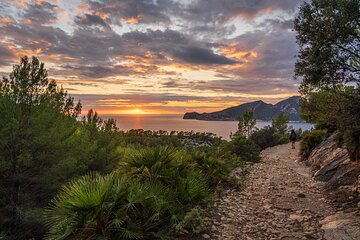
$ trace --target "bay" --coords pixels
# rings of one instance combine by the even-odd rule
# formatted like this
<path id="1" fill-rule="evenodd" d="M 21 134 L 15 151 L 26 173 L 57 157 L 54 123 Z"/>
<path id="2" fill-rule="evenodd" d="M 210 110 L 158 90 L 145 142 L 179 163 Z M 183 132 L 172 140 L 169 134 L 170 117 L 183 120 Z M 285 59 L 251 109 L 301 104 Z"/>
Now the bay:
<path id="1" fill-rule="evenodd" d="M 230 134 L 236 132 L 238 123 L 237 121 L 206 121 L 182 119 L 183 115 L 143 115 L 101 115 L 101 117 L 105 119 L 112 118 L 116 120 L 117 126 L 120 130 L 127 131 L 131 129 L 158 130 L 165 130 L 169 132 L 174 131 L 183 131 L 206 132 L 210 132 L 222 137 L 223 139 L 230 140 Z M 292 128 L 297 129 L 301 128 L 303 131 L 311 129 L 314 125 L 304 122 L 291 122 L 287 125 L 294 127 Z M 257 121 L 256 128 L 262 128 L 265 126 L 271 125 L 271 122 L 265 121 Z"/>

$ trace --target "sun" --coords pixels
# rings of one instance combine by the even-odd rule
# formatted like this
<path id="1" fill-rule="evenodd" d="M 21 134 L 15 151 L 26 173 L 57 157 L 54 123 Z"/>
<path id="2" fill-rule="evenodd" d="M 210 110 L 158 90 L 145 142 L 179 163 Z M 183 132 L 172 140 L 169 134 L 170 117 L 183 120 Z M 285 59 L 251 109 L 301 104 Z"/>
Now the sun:
<path id="1" fill-rule="evenodd" d="M 141 109 L 137 108 L 134 110 L 136 113 L 142 113 L 143 111 Z"/>

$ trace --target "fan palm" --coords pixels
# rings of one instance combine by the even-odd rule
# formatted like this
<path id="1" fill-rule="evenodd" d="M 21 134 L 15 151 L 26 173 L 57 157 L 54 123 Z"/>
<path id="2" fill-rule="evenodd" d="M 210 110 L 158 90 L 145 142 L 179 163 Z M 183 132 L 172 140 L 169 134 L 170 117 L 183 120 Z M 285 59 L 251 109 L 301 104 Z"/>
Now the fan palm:
<path id="1" fill-rule="evenodd" d="M 50 206 L 45 213 L 45 219 L 50 229 L 47 239 L 141 239 L 152 237 L 165 237 L 170 224 L 172 208 L 171 210 L 172 195 L 164 186 L 158 185 L 142 184 L 131 181 L 127 178 L 117 173 L 113 173 L 105 176 L 101 176 L 97 174 L 91 174 L 84 176 L 64 187 L 57 197 L 52 202 Z"/>

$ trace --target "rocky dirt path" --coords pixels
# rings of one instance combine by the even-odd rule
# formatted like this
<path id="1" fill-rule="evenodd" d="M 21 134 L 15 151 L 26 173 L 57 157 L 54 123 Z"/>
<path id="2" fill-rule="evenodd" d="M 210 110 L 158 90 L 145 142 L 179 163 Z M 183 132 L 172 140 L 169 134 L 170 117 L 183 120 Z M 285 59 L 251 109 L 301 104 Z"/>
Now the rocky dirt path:
<path id="1" fill-rule="evenodd" d="M 275 239 L 291 240 L 304 239 L 318 239 L 355 240 L 346 234 L 333 238 L 324 236 L 326 235 L 321 222 L 325 217 L 335 215 L 335 209 L 325 197 L 321 185 L 313 180 L 309 168 L 298 162 L 299 158 L 298 153 L 299 146 L 297 145 L 295 150 L 291 149 L 291 145 L 287 144 L 267 149 L 262 152 L 262 162 L 257 164 L 250 165 L 250 176 L 248 176 L 246 187 L 243 191 L 236 191 L 230 190 L 221 197 L 214 205 L 214 211 L 208 221 L 210 221 L 210 232 L 202 235 L 202 239 L 225 239 L 250 240 Z M 330 222 L 325 224 L 334 224 L 334 220 L 330 220 Z M 355 231 L 360 231 L 360 228 L 355 227 Z"/>

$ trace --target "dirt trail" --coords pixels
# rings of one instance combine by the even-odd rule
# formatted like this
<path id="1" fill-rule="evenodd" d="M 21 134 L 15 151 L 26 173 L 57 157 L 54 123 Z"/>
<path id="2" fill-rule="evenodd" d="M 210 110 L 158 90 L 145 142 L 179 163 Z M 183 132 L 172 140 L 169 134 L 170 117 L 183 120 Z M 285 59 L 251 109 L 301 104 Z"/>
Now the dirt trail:
<path id="1" fill-rule="evenodd" d="M 264 150 L 262 153 L 262 162 L 254 165 L 250 166 L 250 175 L 248 178 L 246 188 L 242 191 L 229 191 L 215 203 L 213 215 L 210 219 L 211 225 L 209 233 L 201 235 L 203 239 L 227 239 L 250 240 L 275 239 L 291 240 L 304 239 L 332 239 L 324 237 L 324 231 L 321 227 L 320 221 L 326 217 L 334 214 L 335 210 L 325 198 L 321 185 L 313 180 L 309 168 L 298 162 L 299 158 L 298 153 L 299 146 L 297 145 L 295 150 L 291 149 L 290 143 Z M 354 238 L 336 238 L 333 239 L 352 239 Z"/>

